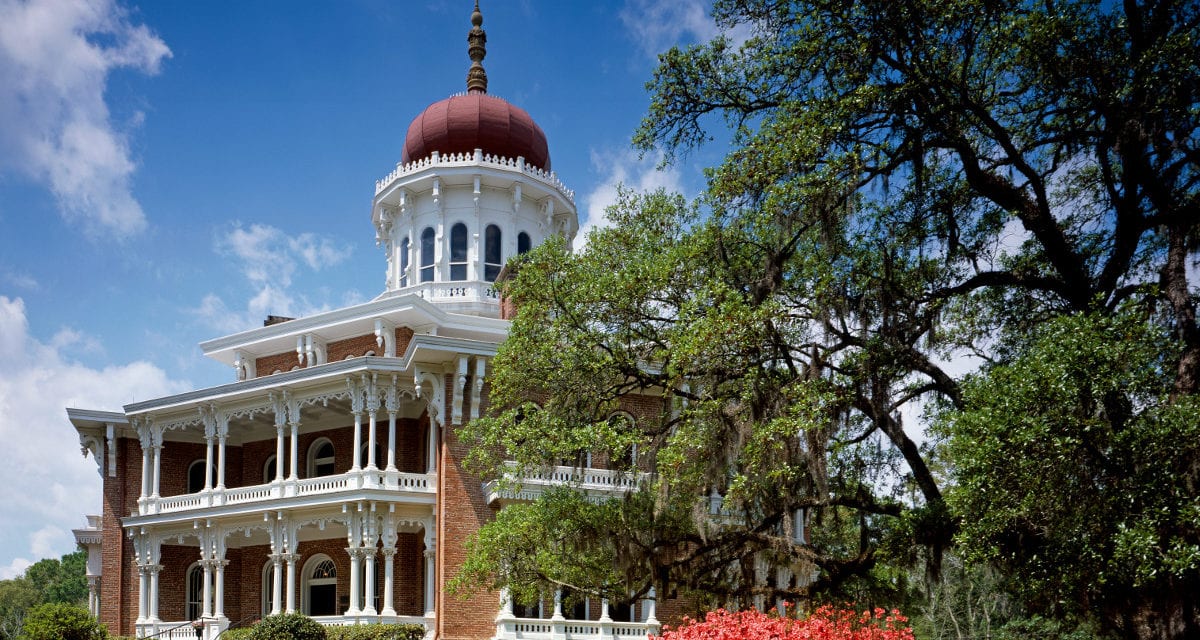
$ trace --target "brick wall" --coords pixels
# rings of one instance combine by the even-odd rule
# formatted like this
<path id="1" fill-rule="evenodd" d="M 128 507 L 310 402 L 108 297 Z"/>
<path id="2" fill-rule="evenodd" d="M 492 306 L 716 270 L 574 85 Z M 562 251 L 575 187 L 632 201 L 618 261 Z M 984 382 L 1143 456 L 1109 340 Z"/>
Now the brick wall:
<path id="1" fill-rule="evenodd" d="M 365 356 L 369 351 L 375 355 L 382 356 L 384 352 L 383 348 L 377 345 L 376 337 L 373 333 L 328 343 L 326 347 L 326 358 L 328 362 L 336 362 L 347 358 Z"/>
<path id="2" fill-rule="evenodd" d="M 480 478 L 465 471 L 462 465 L 469 447 L 455 435 L 456 424 L 444 427 L 439 465 L 438 542 L 438 584 L 443 586 L 458 573 L 466 559 L 466 539 L 495 516 L 482 495 Z M 443 640 L 475 639 L 492 637 L 495 631 L 494 619 L 499 607 L 499 596 L 496 592 L 483 591 L 468 599 L 451 596 L 439 588 L 438 599 L 438 617 L 439 637 Z M 452 406 L 453 392 L 450 375 L 444 380 L 447 406 Z"/>
<path id="3" fill-rule="evenodd" d="M 106 475 L 103 480 L 102 515 L 103 535 L 100 621 L 114 634 L 132 635 L 137 608 L 137 578 L 131 541 L 127 541 L 119 519 L 134 510 L 140 493 L 141 471 L 141 447 L 136 439 L 118 438 L 115 443 L 117 476 L 113 477 Z"/>
<path id="4" fill-rule="evenodd" d="M 258 377 L 266 376 L 276 372 L 286 372 L 299 365 L 298 355 L 293 351 L 286 352 L 257 358 L 255 362 L 256 372 Z"/>
<path id="5" fill-rule="evenodd" d="M 326 362 L 340 361 L 350 357 L 359 357 L 367 355 L 368 350 L 378 356 L 383 356 L 384 351 L 377 343 L 375 333 L 371 333 L 342 340 L 331 342 L 326 345 Z M 258 377 L 266 376 L 276 372 L 287 372 L 300 365 L 299 358 L 295 350 L 256 358 L 255 363 L 256 372 Z M 397 357 L 403 356 L 414 334 L 413 329 L 406 327 L 396 327 L 395 332 L 395 352 Z"/>

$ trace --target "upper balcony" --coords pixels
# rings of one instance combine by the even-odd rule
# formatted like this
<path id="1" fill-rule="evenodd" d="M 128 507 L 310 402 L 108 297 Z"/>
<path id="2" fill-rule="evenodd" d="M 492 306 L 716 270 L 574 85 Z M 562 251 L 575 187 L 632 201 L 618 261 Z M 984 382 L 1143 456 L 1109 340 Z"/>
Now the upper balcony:
<path id="1" fill-rule="evenodd" d="M 490 481 L 483 484 L 483 492 L 487 503 L 537 500 L 549 487 L 569 486 L 581 491 L 589 500 L 600 501 L 620 496 L 633 491 L 648 474 L 642 473 L 633 474 L 625 471 L 593 468 L 589 467 L 557 466 L 536 470 L 529 470 L 519 477 L 515 475 L 516 463 L 505 463 L 508 469 L 503 479 Z"/>
<path id="2" fill-rule="evenodd" d="M 138 516 L 181 515 L 192 518 L 197 515 L 212 516 L 240 514 L 263 509 L 280 510 L 302 507 L 324 506 L 358 500 L 370 500 L 408 504 L 434 504 L 436 497 L 437 473 L 410 473 L 393 470 L 364 469 L 331 475 L 299 479 L 288 479 L 263 484 L 233 488 L 218 488 L 168 497 L 146 497 L 138 501 Z M 145 518 L 129 518 L 129 524 L 140 524 Z"/>

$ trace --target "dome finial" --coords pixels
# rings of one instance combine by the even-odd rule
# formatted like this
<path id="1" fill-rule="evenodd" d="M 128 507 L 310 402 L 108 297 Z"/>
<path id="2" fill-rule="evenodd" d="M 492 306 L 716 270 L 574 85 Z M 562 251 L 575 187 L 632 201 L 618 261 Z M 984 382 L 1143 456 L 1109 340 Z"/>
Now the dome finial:
<path id="1" fill-rule="evenodd" d="M 476 0 L 471 19 L 472 27 L 468 35 L 468 52 L 472 63 L 467 74 L 467 87 L 468 93 L 487 93 L 487 76 L 481 61 L 486 57 L 486 33 L 482 28 L 483 18 L 479 8 L 479 2 Z"/>

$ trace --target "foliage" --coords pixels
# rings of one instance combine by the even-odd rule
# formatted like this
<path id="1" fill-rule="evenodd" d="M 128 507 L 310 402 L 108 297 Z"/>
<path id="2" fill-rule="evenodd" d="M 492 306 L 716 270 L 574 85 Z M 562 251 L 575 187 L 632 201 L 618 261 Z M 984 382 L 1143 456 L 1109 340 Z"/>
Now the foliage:
<path id="1" fill-rule="evenodd" d="M 25 569 L 25 578 L 40 589 L 42 602 L 81 603 L 87 600 L 88 589 L 85 575 L 87 552 L 83 550 L 77 550 L 58 559 L 42 559 Z"/>
<path id="2" fill-rule="evenodd" d="M 42 603 L 56 603 L 81 604 L 87 600 L 86 566 L 86 551 L 77 551 L 55 559 L 43 559 L 27 568 L 22 576 L 7 580 L 0 580 L 0 640 L 12 640 L 18 636 L 27 613 L 35 606 Z"/>
<path id="3" fill-rule="evenodd" d="M 36 586 L 24 577 L 0 581 L 0 640 L 12 640 L 18 636 L 28 611 L 40 602 L 40 593 Z"/>
<path id="4" fill-rule="evenodd" d="M 902 570 L 920 562 L 934 582 L 951 541 L 978 542 L 972 557 L 1042 572 L 1015 593 L 1036 612 L 1097 615 L 1106 630 L 1139 637 L 1200 636 L 1192 542 L 1198 527 L 1184 501 L 1200 479 L 1200 455 L 1192 439 L 1167 454 L 1163 443 L 1185 433 L 1200 385 L 1200 334 L 1189 270 L 1200 243 L 1200 125 L 1199 4 L 1192 2 L 851 1 L 717 0 L 716 23 L 752 34 L 736 46 L 726 38 L 663 53 L 651 84 L 652 104 L 635 141 L 673 160 L 707 141 L 711 125 L 730 127 L 733 144 L 696 205 L 665 194 L 623 194 L 608 214 L 613 227 L 595 230 L 580 253 L 552 241 L 525 256 L 516 278 L 503 286 L 519 312 L 494 363 L 490 415 L 465 427 L 473 468 L 490 475 L 532 472 L 591 453 L 600 459 L 640 460 L 622 467 L 637 488 L 619 507 L 573 506 L 559 497 L 540 500 L 482 532 L 468 564 L 475 582 L 528 591 L 562 586 L 615 598 L 649 590 L 747 604 L 759 597 L 823 601 L 860 593 L 882 602 L 909 597 Z M 1057 390 L 1049 378 L 1029 403 L 988 404 L 1010 385 L 1020 392 L 1021 371 L 1059 318 L 1085 318 L 1120 324 L 1140 347 L 1117 351 L 1147 388 L 1127 393 L 1105 380 Z M 1021 447 L 993 448 L 998 492 L 945 504 L 943 494 L 973 442 L 954 433 L 1001 434 L 1016 426 Z M 917 444 L 931 416 L 939 416 L 952 445 Z M 579 537 L 549 537 L 554 545 L 528 544 L 556 516 Z M 987 494 L 989 468 L 967 461 L 965 482 Z M 1048 517 L 1082 501 L 1091 519 Z M 758 570 L 757 558 L 788 570 L 782 578 Z M 1002 539 L 1004 531 L 1038 535 L 1028 544 Z M 611 419 L 617 410 L 635 410 L 636 423 Z M 1112 394 L 1115 406 L 1087 394 Z"/>
<path id="5" fill-rule="evenodd" d="M 326 632 L 328 640 L 421 640 L 425 635 L 425 630 L 422 625 L 410 624 L 367 624 L 365 625 L 355 625 L 331 627 L 327 628 Z"/>
<path id="6" fill-rule="evenodd" d="M 249 640 L 253 631 L 253 626 L 247 627 L 230 628 L 220 634 L 219 640 Z"/>
<path id="7" fill-rule="evenodd" d="M 252 627 L 248 636 L 249 640 L 323 640 L 327 637 L 325 628 L 310 617 L 297 613 L 268 616 Z"/>
<path id="8" fill-rule="evenodd" d="M 913 640 L 912 630 L 906 625 L 907 619 L 894 610 L 889 613 L 881 609 L 860 612 L 823 606 L 801 619 L 793 619 L 765 613 L 753 609 L 730 613 L 724 609 L 708 612 L 703 620 L 686 619 L 678 628 L 665 628 L 661 640 L 756 640 L 764 638 L 783 640 Z"/>
<path id="9" fill-rule="evenodd" d="M 25 617 L 24 623 L 19 639 L 24 640 L 107 640 L 108 634 L 104 627 L 84 608 L 77 605 L 61 603 L 45 603 L 32 608 Z"/>
<path id="10" fill-rule="evenodd" d="M 948 497 L 957 511 L 979 515 L 965 520 L 959 534 L 963 550 L 979 561 L 993 562 L 1012 574 L 1016 591 L 1028 602 L 1042 602 L 1041 614 L 1083 613 L 1082 606 L 1113 612 L 1127 629 L 1141 624 L 1127 594 L 1139 591 L 1196 592 L 1200 587 L 1200 509 L 1194 466 L 1200 454 L 1200 398 L 1189 396 L 1171 402 L 1166 364 L 1173 360 L 1175 349 L 1135 314 L 1091 314 L 1058 318 L 1040 327 L 1030 347 L 1012 362 L 990 368 L 964 386 L 965 411 L 948 414 L 948 455 L 956 462 L 958 483 Z"/>

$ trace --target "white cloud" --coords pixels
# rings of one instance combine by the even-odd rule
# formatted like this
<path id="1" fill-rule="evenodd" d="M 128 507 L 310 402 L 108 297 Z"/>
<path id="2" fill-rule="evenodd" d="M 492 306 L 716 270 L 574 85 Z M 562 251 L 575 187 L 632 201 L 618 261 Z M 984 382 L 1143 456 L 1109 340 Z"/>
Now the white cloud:
<path id="1" fill-rule="evenodd" d="M 628 0 L 619 15 L 631 38 L 645 54 L 653 57 L 675 45 L 685 41 L 705 42 L 723 34 L 730 38 L 736 46 L 750 38 L 750 28 L 745 25 L 738 25 L 729 31 L 723 31 L 709 15 L 710 2 L 703 0 Z"/>
<path id="2" fill-rule="evenodd" d="M 172 54 L 164 42 L 143 26 L 129 23 L 125 11 L 111 0 L 0 0 L 0 170 L 21 172 L 46 185 L 56 197 L 62 217 L 92 234 L 124 237 L 138 233 L 146 226 L 145 215 L 131 191 L 131 177 L 136 168 L 125 133 L 113 125 L 104 96 L 109 72 L 126 67 L 150 74 L 157 73 L 162 60 Z M 141 116 L 136 113 L 130 126 L 136 126 Z"/>
<path id="3" fill-rule="evenodd" d="M 623 186 L 639 192 L 650 192 L 661 188 L 671 192 L 683 192 L 680 170 L 672 166 L 659 170 L 662 158 L 661 154 L 639 158 L 638 152 L 631 149 L 616 151 L 591 151 L 590 157 L 594 172 L 603 176 L 602 181 L 584 197 L 586 218 L 583 222 L 574 241 L 574 249 L 581 250 L 587 242 L 587 235 L 593 229 L 612 225 L 605 210 L 617 201 L 618 187 Z"/>
<path id="4" fill-rule="evenodd" d="M 234 259 L 252 291 L 243 310 L 235 309 L 214 293 L 207 294 L 193 311 L 211 327 L 219 331 L 230 333 L 246 330 L 261 322 L 268 315 L 299 316 L 326 310 L 329 306 L 311 303 L 306 295 L 292 292 L 293 276 L 302 265 L 315 272 L 340 264 L 351 255 L 353 247 L 307 232 L 292 236 L 273 226 L 255 223 L 248 227 L 236 222 L 232 229 L 216 240 L 215 249 L 218 254 Z"/>
<path id="5" fill-rule="evenodd" d="M 0 466 L 0 485 L 6 488 L 0 507 L 0 579 L 18 575 L 29 564 L 45 557 L 57 557 L 75 549 L 70 529 L 85 524 L 84 515 L 101 509 L 101 482 L 94 459 L 81 457 L 78 437 L 65 416 L 65 407 L 74 407 L 117 411 L 130 402 L 189 390 L 189 383 L 170 379 L 164 371 L 144 360 L 93 369 L 71 359 L 82 345 L 95 345 L 93 339 L 66 328 L 44 343 L 30 335 L 23 299 L 0 296 L 0 360 L 6 364 L 0 368 L 0 441 L 5 442 L 5 463 Z"/>

